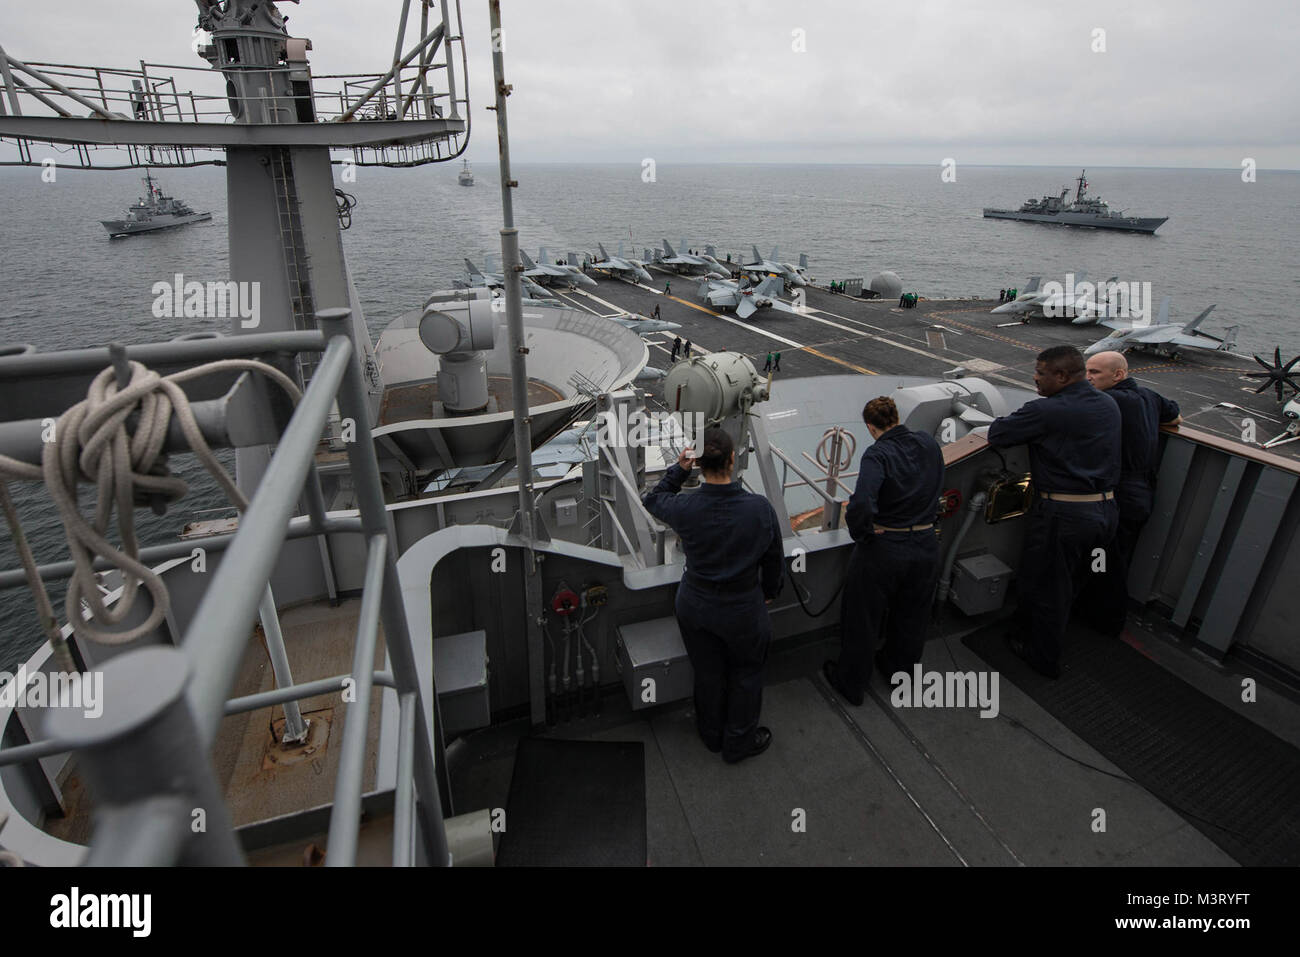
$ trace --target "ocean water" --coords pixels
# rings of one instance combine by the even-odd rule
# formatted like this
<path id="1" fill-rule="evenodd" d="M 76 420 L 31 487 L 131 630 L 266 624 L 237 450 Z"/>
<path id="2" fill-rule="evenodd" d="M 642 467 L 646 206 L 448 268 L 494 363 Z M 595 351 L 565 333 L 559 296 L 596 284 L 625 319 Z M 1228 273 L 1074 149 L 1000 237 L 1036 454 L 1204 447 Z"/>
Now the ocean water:
<path id="1" fill-rule="evenodd" d="M 1171 217 L 1154 237 L 982 219 L 983 206 L 1012 207 L 1073 182 L 1077 168 L 958 167 L 955 182 L 943 182 L 939 167 L 796 165 L 659 165 L 648 183 L 640 165 L 516 165 L 515 217 L 523 247 L 533 256 L 544 245 L 553 256 L 625 244 L 629 255 L 666 240 L 748 258 L 752 244 L 789 262 L 805 251 L 818 281 L 870 276 L 889 268 L 923 296 L 990 296 L 1037 273 L 1049 278 L 1071 271 L 1152 283 L 1153 296 L 1172 295 L 1172 318 L 1188 319 L 1217 302 L 1206 330 L 1239 323 L 1238 352 L 1300 354 L 1300 172 L 1260 170 L 1254 183 L 1243 183 L 1239 170 L 1098 168 L 1088 171 L 1089 191 L 1136 215 Z M 44 350 L 163 339 L 217 326 L 210 320 L 155 318 L 152 286 L 177 274 L 202 281 L 226 279 L 228 267 L 224 170 L 201 168 L 162 172 L 163 188 L 215 216 L 211 222 L 112 242 L 97 220 L 117 217 L 141 193 L 137 173 L 58 170 L 55 183 L 43 182 L 40 169 L 0 169 L 0 343 L 29 342 Z M 496 167 L 476 166 L 477 186 L 459 187 L 454 163 L 410 170 L 356 169 L 356 182 L 339 184 L 359 200 L 343 243 L 372 334 L 463 274 L 463 259 L 500 258 L 501 203 Z M 39 644 L 31 601 L 22 589 L 0 593 L 0 670 L 10 670 Z M 35 490 L 13 484 L 28 533 L 41 562 L 66 558 L 61 528 Z M 194 512 L 222 504 L 211 481 L 182 468 L 195 482 L 191 497 L 163 519 L 140 516 L 146 541 L 167 541 Z M 0 566 L 18 564 L 6 528 L 0 541 Z"/>

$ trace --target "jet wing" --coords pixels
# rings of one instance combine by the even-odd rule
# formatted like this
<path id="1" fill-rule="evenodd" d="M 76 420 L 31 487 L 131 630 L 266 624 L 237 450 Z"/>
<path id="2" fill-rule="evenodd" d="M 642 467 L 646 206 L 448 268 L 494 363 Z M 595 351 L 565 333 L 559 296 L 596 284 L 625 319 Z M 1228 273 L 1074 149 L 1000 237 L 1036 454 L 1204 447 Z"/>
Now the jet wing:
<path id="1" fill-rule="evenodd" d="M 772 309 L 788 313 L 794 315 L 800 315 L 797 309 L 792 305 L 778 299 L 773 299 L 769 305 Z"/>
<path id="2" fill-rule="evenodd" d="M 1127 343 L 1158 344 L 1171 343 L 1184 344 L 1186 343 L 1178 343 L 1179 338 L 1193 341 L 1195 337 L 1183 336 L 1181 326 L 1154 326 L 1146 330 L 1135 329 L 1132 335 L 1127 339 Z"/>
<path id="3" fill-rule="evenodd" d="M 758 307 L 751 296 L 742 296 L 739 303 L 735 307 L 737 317 L 743 319 L 748 318 L 756 312 Z"/>

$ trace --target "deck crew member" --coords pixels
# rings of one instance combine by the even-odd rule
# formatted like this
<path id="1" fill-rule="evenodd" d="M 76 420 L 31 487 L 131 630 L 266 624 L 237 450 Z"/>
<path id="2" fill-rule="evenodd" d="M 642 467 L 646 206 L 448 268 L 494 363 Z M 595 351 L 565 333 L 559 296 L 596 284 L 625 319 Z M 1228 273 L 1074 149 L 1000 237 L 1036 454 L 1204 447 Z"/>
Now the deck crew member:
<path id="1" fill-rule="evenodd" d="M 678 494 L 693 464 L 694 454 L 688 447 L 643 501 L 649 512 L 672 527 L 679 537 L 686 561 L 675 603 L 676 619 L 694 671 L 694 701 L 697 729 L 707 747 L 731 764 L 765 751 L 773 738 L 770 729 L 758 726 L 762 692 L 762 672 L 772 631 L 765 603 L 779 593 L 782 583 L 783 542 L 777 515 L 764 497 L 747 492 L 733 478 L 735 455 L 733 439 L 721 428 L 706 429 L 699 461 L 704 481 L 694 493 Z"/>
<path id="2" fill-rule="evenodd" d="M 691 357 L 692 348 L 691 341 L 687 338 L 684 342 L 684 357 L 688 359 Z"/>
<path id="3" fill-rule="evenodd" d="M 766 354 L 766 360 L 763 371 L 767 372 L 771 371 L 773 358 L 773 354 L 770 352 Z"/>
<path id="4" fill-rule="evenodd" d="M 1127 584 L 1130 562 L 1141 531 L 1151 513 L 1159 454 L 1158 430 L 1161 425 L 1177 425 L 1182 421 L 1178 404 L 1143 386 L 1128 376 L 1128 364 L 1124 355 L 1115 350 L 1088 357 L 1086 372 L 1088 382 L 1114 399 L 1121 413 L 1122 427 L 1120 480 L 1115 490 L 1118 509 L 1118 527 L 1113 545 L 1107 550 L 1106 572 L 1090 576 L 1079 604 L 1079 612 L 1104 633 L 1118 636 L 1123 629 L 1127 603 Z"/>
<path id="5" fill-rule="evenodd" d="M 999 303 L 1002 303 L 1006 301 L 1006 289 L 1000 289 L 999 296 Z"/>
<path id="6" fill-rule="evenodd" d="M 1039 353 L 1034 381 L 1041 399 L 1030 401 L 1011 414 L 997 419 L 989 427 L 988 442 L 997 448 L 1027 445 L 1035 497 L 1029 513 L 1018 581 L 1019 605 L 1009 641 L 1012 651 L 1045 676 L 1058 678 L 1061 645 L 1074 601 L 1088 574 L 1095 549 L 1104 548 L 1113 539 L 1119 519 L 1113 493 L 1120 479 L 1121 416 L 1114 399 L 1086 382 L 1084 357 L 1075 347 L 1062 345 Z"/>
<path id="7" fill-rule="evenodd" d="M 828 682 L 853 705 L 861 705 L 879 640 L 884 639 L 877 660 L 886 675 L 909 670 L 921 659 L 935 586 L 939 575 L 939 551 L 934 525 L 944 473 L 943 453 L 933 436 L 901 426 L 897 407 L 890 397 L 877 397 L 868 402 L 861 413 L 874 442 L 863 452 L 856 487 L 847 507 L 846 523 L 855 543 L 846 573 L 841 604 L 841 655 L 838 661 L 827 661 L 822 668 Z"/>
<path id="8" fill-rule="evenodd" d="M 675 362 L 678 358 L 682 345 L 682 341 L 679 336 L 675 336 L 673 341 L 671 353 L 671 361 Z"/>

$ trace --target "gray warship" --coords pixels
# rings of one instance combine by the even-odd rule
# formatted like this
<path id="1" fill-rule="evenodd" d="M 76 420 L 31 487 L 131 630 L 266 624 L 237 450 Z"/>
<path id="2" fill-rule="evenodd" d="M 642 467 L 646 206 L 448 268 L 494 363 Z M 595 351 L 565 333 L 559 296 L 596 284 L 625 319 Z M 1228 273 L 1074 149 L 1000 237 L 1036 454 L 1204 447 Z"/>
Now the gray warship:
<path id="1" fill-rule="evenodd" d="M 1007 219 L 1029 222 L 1108 229 L 1153 234 L 1169 217 L 1134 217 L 1126 215 L 1126 211 L 1117 211 L 1099 197 L 1087 197 L 1086 169 L 1076 179 L 1076 191 L 1073 201 L 1066 202 L 1069 186 L 1063 187 L 1059 196 L 1046 195 L 1039 199 L 1029 199 L 1017 210 L 983 208 L 983 218 Z"/>
<path id="2" fill-rule="evenodd" d="M 458 173 L 458 184 L 462 186 L 474 186 L 474 175 L 469 167 L 468 160 L 464 160 L 461 170 Z"/>
<path id="3" fill-rule="evenodd" d="M 1026 450 L 993 451 L 975 430 L 1033 398 L 1034 355 L 1080 331 L 1045 323 L 999 332 L 988 300 L 924 300 L 910 310 L 809 284 L 797 309 L 740 319 L 612 273 L 542 309 L 521 299 L 502 52 L 494 50 L 505 296 L 482 289 L 434 291 L 372 341 L 349 277 L 329 153 L 394 168 L 455 159 L 469 134 L 462 28 L 450 2 L 422 4 L 418 39 L 408 45 L 405 3 L 392 66 L 375 74 L 317 79 L 272 2 L 198 0 L 211 74 L 231 85 L 185 114 L 134 121 L 123 77 L 185 89 L 152 66 L 101 85 L 96 70 L 5 61 L 32 82 L 6 85 L 0 138 L 164 152 L 187 164 L 195 142 L 225 152 L 231 281 L 261 283 L 263 314 L 258 328 L 43 354 L 20 344 L 0 349 L 0 490 L 58 491 L 92 476 L 54 469 L 75 459 L 86 415 L 140 451 L 111 497 L 156 508 L 187 508 L 162 459 L 234 449 L 233 515 L 192 519 L 169 542 L 105 544 L 102 529 L 70 518 L 71 559 L 0 571 L 0 587 L 30 590 L 45 641 L 24 665 L 23 691 L 102 681 L 102 711 L 0 696 L 0 854 L 6 864 L 512 865 L 895 864 L 944 866 L 1294 864 L 1300 861 L 1294 583 L 1300 569 L 1300 442 L 1264 450 L 1241 435 L 1241 418 L 1280 424 L 1287 413 L 1253 390 L 1250 361 L 1227 353 L 1135 367 L 1135 375 L 1183 403 L 1184 425 L 1164 431 L 1156 504 L 1129 577 L 1131 611 L 1123 642 L 1072 633 L 1059 681 L 1041 679 L 998 650 L 997 628 L 1015 603 L 1028 467 Z M 672 613 L 683 558 L 674 536 L 640 502 L 689 435 L 667 423 L 703 420 L 734 432 L 745 486 L 767 497 L 782 520 L 790 572 L 774 621 L 763 713 L 776 738 L 763 758 L 727 768 L 698 743 L 690 710 L 691 672 Z M 945 563 L 921 673 L 1002 681 L 991 707 L 929 707 L 877 677 L 862 708 L 847 708 L 816 675 L 838 636 L 838 595 L 852 544 L 841 515 L 868 435 L 858 416 L 865 398 L 893 395 L 905 423 L 943 441 L 946 492 L 935 508 Z M 697 349 L 650 389 L 640 387 L 650 356 L 669 352 L 663 333 L 643 338 L 619 322 L 657 307 Z M 563 476 L 539 478 L 533 450 L 580 449 Z M 50 609 L 43 581 L 73 578 L 64 615 Z M 783 349 L 783 372 L 760 376 L 749 357 Z M 97 118 L 42 113 L 42 100 L 72 103 Z M 597 422 L 597 440 L 565 442 L 570 423 Z M 48 419 L 60 421 L 58 455 L 44 455 Z M 470 487 L 441 478 L 480 468 Z"/>
<path id="4" fill-rule="evenodd" d="M 146 194 L 128 208 L 125 219 L 101 221 L 112 239 L 165 229 L 197 222 L 210 221 L 213 215 L 209 212 L 196 212 L 184 202 L 163 193 L 147 169 L 143 181 Z"/>

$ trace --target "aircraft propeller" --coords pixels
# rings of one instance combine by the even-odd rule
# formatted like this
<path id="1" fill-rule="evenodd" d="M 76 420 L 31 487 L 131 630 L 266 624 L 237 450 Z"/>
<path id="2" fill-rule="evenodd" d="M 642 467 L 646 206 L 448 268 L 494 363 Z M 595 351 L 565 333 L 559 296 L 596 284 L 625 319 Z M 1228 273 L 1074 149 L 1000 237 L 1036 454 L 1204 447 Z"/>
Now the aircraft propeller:
<path id="1" fill-rule="evenodd" d="M 1277 398 L 1280 403 L 1285 400 L 1284 386 L 1288 386 L 1300 395 L 1300 383 L 1293 378 L 1300 373 L 1291 371 L 1300 361 L 1300 354 L 1284 365 L 1281 361 L 1280 347 L 1275 347 L 1274 361 L 1271 365 L 1257 355 L 1252 356 L 1256 362 L 1267 371 L 1247 373 L 1247 377 L 1260 378 L 1265 380 L 1254 393 L 1259 394 L 1271 387 L 1276 389 Z"/>

